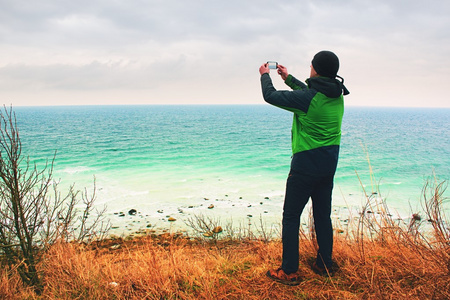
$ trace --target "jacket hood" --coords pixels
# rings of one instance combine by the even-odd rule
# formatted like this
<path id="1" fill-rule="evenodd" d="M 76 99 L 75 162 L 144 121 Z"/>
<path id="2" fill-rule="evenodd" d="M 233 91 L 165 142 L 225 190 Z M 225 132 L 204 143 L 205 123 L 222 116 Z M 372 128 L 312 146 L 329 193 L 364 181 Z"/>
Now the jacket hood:
<path id="1" fill-rule="evenodd" d="M 344 81 L 342 77 L 336 76 L 342 80 L 341 82 L 337 79 L 325 77 L 313 77 L 306 80 L 308 87 L 314 89 L 330 98 L 338 98 L 341 94 L 345 95 L 349 95 L 349 92 L 343 83 Z"/>

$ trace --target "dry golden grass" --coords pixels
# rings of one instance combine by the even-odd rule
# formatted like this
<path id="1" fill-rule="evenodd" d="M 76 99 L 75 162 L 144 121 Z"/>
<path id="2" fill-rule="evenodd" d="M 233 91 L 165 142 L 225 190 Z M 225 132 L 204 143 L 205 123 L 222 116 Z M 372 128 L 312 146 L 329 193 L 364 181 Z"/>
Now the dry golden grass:
<path id="1" fill-rule="evenodd" d="M 312 236 L 304 231 L 300 231 L 300 271 L 304 280 L 297 287 L 286 286 L 270 280 L 265 274 L 268 269 L 279 267 L 281 260 L 282 246 L 279 240 L 257 239 L 250 233 L 245 237 L 218 239 L 192 239 L 178 235 L 166 234 L 136 237 L 132 239 L 108 239 L 86 245 L 73 243 L 55 243 L 44 255 L 40 267 L 45 279 L 45 289 L 41 295 L 36 295 L 32 288 L 23 285 L 15 269 L 2 266 L 0 270 L 0 299 L 247 299 L 450 299 L 450 224 L 445 217 L 442 194 L 445 189 L 442 184 L 430 189 L 424 188 L 425 219 L 414 214 L 409 223 L 402 223 L 393 219 L 383 201 L 378 201 L 377 196 L 369 196 L 367 203 L 358 216 L 349 218 L 349 222 L 341 227 L 335 223 L 336 229 L 333 256 L 340 269 L 333 277 L 327 278 L 314 274 L 309 267 L 309 263 L 316 255 L 317 247 Z"/>
<path id="2" fill-rule="evenodd" d="M 14 270 L 1 270 L 0 291 L 2 299 L 450 299 L 450 288 L 449 249 L 427 249 L 422 246 L 415 247 L 391 232 L 390 237 L 365 242 L 363 252 L 360 243 L 342 235 L 336 236 L 334 256 L 341 269 L 331 278 L 325 278 L 315 274 L 308 268 L 308 261 L 315 256 L 315 245 L 310 239 L 302 240 L 300 250 L 301 264 L 300 271 L 303 275 L 303 281 L 299 286 L 291 287 L 274 282 L 265 276 L 267 269 L 279 266 L 281 258 L 281 245 L 279 241 L 264 242 L 256 240 L 201 242 L 166 234 L 158 237 L 142 237 L 131 240 L 107 240 L 89 245 L 66 243 L 55 244 L 45 256 L 43 268 L 46 280 L 44 293 L 37 297 L 31 289 L 23 287 Z"/>

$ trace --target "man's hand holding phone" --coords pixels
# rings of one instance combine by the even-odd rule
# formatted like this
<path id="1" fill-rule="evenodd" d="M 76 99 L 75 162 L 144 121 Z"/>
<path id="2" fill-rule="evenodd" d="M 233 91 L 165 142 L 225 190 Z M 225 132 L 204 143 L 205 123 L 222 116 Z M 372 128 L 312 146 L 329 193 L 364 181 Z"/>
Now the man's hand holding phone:
<path id="1" fill-rule="evenodd" d="M 284 81 L 286 80 L 289 74 L 287 68 L 285 66 L 278 64 L 277 72 L 281 77 Z"/>

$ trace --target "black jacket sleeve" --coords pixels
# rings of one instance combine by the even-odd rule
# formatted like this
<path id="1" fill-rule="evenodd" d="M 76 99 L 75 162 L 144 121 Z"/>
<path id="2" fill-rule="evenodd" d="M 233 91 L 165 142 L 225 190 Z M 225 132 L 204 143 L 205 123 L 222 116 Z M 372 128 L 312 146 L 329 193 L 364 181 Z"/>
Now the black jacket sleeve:
<path id="1" fill-rule="evenodd" d="M 263 97 L 266 102 L 275 106 L 294 112 L 298 112 L 300 111 L 306 113 L 313 97 L 314 97 L 315 93 L 313 90 L 307 88 L 305 84 L 305 89 L 301 89 L 292 91 L 277 91 L 274 87 L 271 79 L 269 74 L 267 72 L 261 76 L 261 82 Z"/>

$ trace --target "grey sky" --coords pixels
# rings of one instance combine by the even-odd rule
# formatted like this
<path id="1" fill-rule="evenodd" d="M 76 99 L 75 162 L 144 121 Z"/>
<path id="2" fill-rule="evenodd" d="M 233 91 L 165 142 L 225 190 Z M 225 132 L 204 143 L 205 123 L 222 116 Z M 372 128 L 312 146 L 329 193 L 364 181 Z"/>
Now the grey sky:
<path id="1" fill-rule="evenodd" d="M 0 98 L 3 105 L 134 104 L 209 103 L 213 104 L 262 103 L 258 67 L 267 60 L 275 60 L 286 66 L 293 75 L 302 80 L 308 77 L 311 58 L 317 52 L 324 49 L 334 51 L 341 60 L 340 73 L 351 93 L 346 99 L 347 105 L 450 107 L 446 87 L 450 74 L 450 1 L 418 1 L 414 0 L 350 1 L 319 0 L 303 1 L 234 0 L 222 1 L 206 0 L 178 1 L 98 0 L 90 1 L 42 0 L 38 1 L 0 0 Z M 277 88 L 288 89 L 273 71 L 272 77 Z"/>

